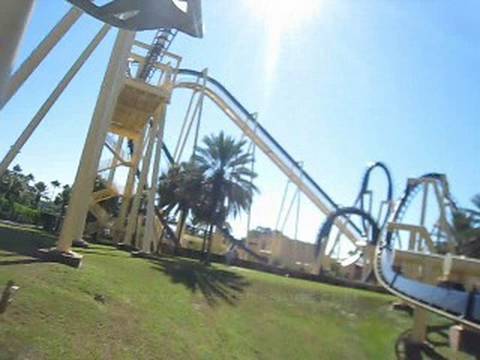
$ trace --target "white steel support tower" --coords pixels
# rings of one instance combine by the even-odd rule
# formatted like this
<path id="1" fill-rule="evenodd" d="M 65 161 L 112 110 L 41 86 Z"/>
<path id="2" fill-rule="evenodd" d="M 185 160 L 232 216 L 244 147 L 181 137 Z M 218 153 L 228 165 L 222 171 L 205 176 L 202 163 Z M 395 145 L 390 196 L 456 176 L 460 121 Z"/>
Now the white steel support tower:
<path id="1" fill-rule="evenodd" d="M 80 17 L 83 10 L 106 23 L 82 53 L 37 112 L 0 164 L 0 176 L 2 175 L 87 60 L 106 35 L 112 25 L 120 28 L 116 39 L 91 122 L 73 187 L 70 201 L 55 251 L 44 251 L 45 255 L 76 265 L 80 263 L 80 257 L 71 251 L 72 244 L 82 239 L 89 211 L 98 220 L 95 229 L 110 228 L 118 240 L 133 245 L 135 230 L 139 239 L 138 223 L 142 228 L 146 223 L 144 239 L 151 239 L 156 226 L 160 226 L 159 221 L 154 220 L 154 205 L 162 146 L 166 109 L 170 99 L 181 58 L 166 51 L 177 33 L 177 29 L 196 37 L 203 36 L 200 0 L 188 0 L 185 7 L 167 0 L 138 2 L 113 0 L 105 5 L 97 5 L 89 1 L 71 0 L 74 6 L 49 33 L 13 75 L 13 62 L 33 7 L 34 0 L 15 0 L 2 5 L 0 17 L 0 107 L 7 103 Z M 114 221 L 109 213 L 102 208 L 101 203 L 113 197 L 122 197 L 122 205 L 118 219 Z M 135 40 L 135 30 L 159 29 L 152 46 Z M 127 166 L 129 170 L 125 185 L 121 190 L 115 186 L 116 169 L 120 166 Z M 135 151 L 129 158 L 123 149 L 128 140 L 134 144 Z M 114 156 L 107 163 L 100 161 L 104 148 Z M 139 221 L 140 206 L 147 204 L 146 220 Z M 104 186 L 100 189 L 95 189 L 95 183 L 100 177 Z M 145 240 L 142 248 L 148 252 L 150 244 Z M 133 75 L 132 68 L 139 65 L 138 71 Z M 148 195 L 145 203 L 143 196 L 145 191 Z"/>
<path id="2" fill-rule="evenodd" d="M 0 98 L 0 109 L 3 107 L 5 94 L 9 85 L 14 61 L 19 49 L 20 42 L 27 26 L 31 13 L 34 4 L 34 0 L 17 0 L 3 2 L 1 6 L 0 17 Z"/>

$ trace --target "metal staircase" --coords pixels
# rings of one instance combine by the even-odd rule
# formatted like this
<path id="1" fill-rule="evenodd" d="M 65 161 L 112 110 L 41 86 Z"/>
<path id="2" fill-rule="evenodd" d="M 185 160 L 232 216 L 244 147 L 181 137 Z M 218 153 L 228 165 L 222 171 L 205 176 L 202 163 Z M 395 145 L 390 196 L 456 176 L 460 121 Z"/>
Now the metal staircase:
<path id="1" fill-rule="evenodd" d="M 169 49 L 178 32 L 177 30 L 171 29 L 160 29 L 156 33 L 149 52 L 146 58 L 145 64 L 141 68 L 137 78 L 141 79 L 146 81 L 144 82 L 149 82 L 154 74 L 155 66 L 154 68 L 155 63 L 160 62 L 165 54 Z"/>

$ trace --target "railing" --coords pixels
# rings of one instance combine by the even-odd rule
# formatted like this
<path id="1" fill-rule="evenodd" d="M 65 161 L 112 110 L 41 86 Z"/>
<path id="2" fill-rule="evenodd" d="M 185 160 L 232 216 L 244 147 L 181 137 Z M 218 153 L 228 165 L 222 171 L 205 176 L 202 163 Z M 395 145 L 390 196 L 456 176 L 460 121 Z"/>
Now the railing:
<path id="1" fill-rule="evenodd" d="M 176 36 L 179 31 L 172 29 L 159 29 L 156 34 L 154 40 L 146 57 L 145 63 L 140 70 L 139 78 L 144 80 L 147 82 L 151 79 L 155 71 L 155 64 L 162 61 L 164 55 L 168 50 Z"/>
<path id="2" fill-rule="evenodd" d="M 155 70 L 158 70 L 158 76 L 150 76 L 149 78 L 145 79 L 138 78 L 139 81 L 145 81 L 146 84 L 157 87 L 161 87 L 175 84 L 177 75 L 182 58 L 179 56 L 164 50 L 162 53 L 162 62 L 157 62 L 149 65 Z M 147 63 L 147 55 L 141 53 L 145 51 L 145 50 L 150 51 L 152 46 L 137 40 L 135 40 L 129 59 L 129 77 L 133 79 L 137 79 L 137 74 L 141 75 L 141 70 Z"/>

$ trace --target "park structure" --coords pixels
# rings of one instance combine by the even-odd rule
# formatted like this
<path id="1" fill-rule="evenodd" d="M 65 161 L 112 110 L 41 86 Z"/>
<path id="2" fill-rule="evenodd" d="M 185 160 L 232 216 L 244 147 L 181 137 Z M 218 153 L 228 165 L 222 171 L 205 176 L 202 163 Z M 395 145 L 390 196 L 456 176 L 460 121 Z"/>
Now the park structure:
<path id="1" fill-rule="evenodd" d="M 295 160 L 268 132 L 258 121 L 256 114 L 250 112 L 218 81 L 211 77 L 206 69 L 199 71 L 181 68 L 182 57 L 168 51 L 179 30 L 194 37 L 203 37 L 201 0 L 147 0 L 143 1 L 115 0 L 102 5 L 86 0 L 70 0 L 73 6 L 17 70 L 12 73 L 13 64 L 35 0 L 18 0 L 4 3 L 0 15 L 0 35 L 2 42 L 2 56 L 0 60 L 0 107 L 7 103 L 81 16 L 86 13 L 99 19 L 104 24 L 35 115 L 0 164 L 1 176 L 78 72 L 112 27 L 119 28 L 88 132 L 75 179 L 72 195 L 56 248 L 43 251 L 44 258 L 79 267 L 82 257 L 71 250 L 73 245 L 84 245 L 83 237 L 85 233 L 107 229 L 120 246 L 149 254 L 152 248 L 165 239 L 178 245 L 180 241 L 155 206 L 161 157 L 167 157 L 172 164 L 180 159 L 194 123 L 200 121 L 204 99 L 208 98 L 250 139 L 253 149 L 259 148 L 286 176 L 291 184 L 317 207 L 326 220 L 320 232 L 316 249 L 316 272 L 328 271 L 334 262 L 339 263 L 334 250 L 346 242 L 354 249 L 341 262 L 343 267 L 361 263 L 361 281 L 376 281 L 403 301 L 415 307 L 413 340 L 419 342 L 425 339 L 429 311 L 461 324 L 457 332 L 480 328 L 480 295 L 476 290 L 480 284 L 480 261 L 456 255 L 457 243 L 450 222 L 450 215 L 456 208 L 445 175 L 432 173 L 408 181 L 404 194 L 395 201 L 390 172 L 383 163 L 378 162 L 368 167 L 358 196 L 351 207 L 340 207 L 307 172 L 301 162 Z M 164 140 L 165 116 L 175 89 L 191 90 L 191 97 L 185 113 L 182 131 L 173 154 L 165 147 Z M 376 212 L 372 205 L 373 190 L 369 186 L 370 174 L 376 169 L 382 170 L 387 181 L 387 195 Z M 253 243 L 243 242 L 228 237 L 233 246 L 255 258 L 261 258 L 260 251 Z M 110 214 L 101 204 L 113 197 L 121 197 L 120 214 Z M 122 166 L 128 168 L 128 177 L 121 188 L 115 185 L 116 169 Z M 155 30 L 153 42 L 148 44 L 136 39 L 136 31 Z M 432 201 L 437 204 L 432 229 L 427 228 L 427 210 Z M 95 179 L 100 176 L 106 180 L 106 188 L 95 189 Z M 85 226 L 89 212 L 97 219 L 93 225 Z M 108 162 L 100 161 L 104 150 L 113 157 Z M 133 150 L 131 156 L 124 152 L 127 141 Z M 411 203 L 416 199 L 420 210 L 412 211 Z M 271 248 L 283 248 L 273 240 Z M 408 216 L 409 211 L 420 216 Z"/>

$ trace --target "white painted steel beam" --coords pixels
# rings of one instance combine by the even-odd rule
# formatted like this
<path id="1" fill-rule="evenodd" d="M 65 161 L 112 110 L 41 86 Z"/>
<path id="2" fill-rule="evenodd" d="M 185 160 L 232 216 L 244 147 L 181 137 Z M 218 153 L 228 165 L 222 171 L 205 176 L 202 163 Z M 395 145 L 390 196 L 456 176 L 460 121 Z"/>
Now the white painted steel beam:
<path id="1" fill-rule="evenodd" d="M 110 28 L 110 25 L 104 25 L 101 29 L 61 80 L 52 93 L 43 104 L 8 152 L 0 164 L 0 177 L 4 174 L 8 167 L 42 121 L 52 107 L 75 76 L 107 34 Z"/>
<path id="2" fill-rule="evenodd" d="M 41 63 L 81 16 L 83 12 L 79 9 L 73 6 L 69 11 L 50 32 L 22 64 L 16 72 L 11 76 L 5 96 L 3 100 L 3 105 L 5 105 L 15 94 L 23 84 Z"/>
<path id="3" fill-rule="evenodd" d="M 165 124 L 166 106 L 165 105 L 160 113 L 160 123 L 157 138 L 156 150 L 153 163 L 153 168 L 151 178 L 151 185 L 148 193 L 147 206 L 146 223 L 144 235 L 142 243 L 142 251 L 146 253 L 150 253 L 151 243 L 153 242 L 155 233 L 154 229 L 155 209 L 155 199 L 158 189 L 159 174 L 164 132 Z"/>
<path id="4" fill-rule="evenodd" d="M 90 195 L 93 191 L 96 174 L 103 146 L 111 121 L 114 108 L 124 80 L 127 67 L 127 59 L 134 41 L 135 32 L 121 30 L 118 34 L 101 88 L 92 120 L 85 143 L 73 188 L 70 202 L 57 245 L 57 250 L 64 252 L 70 252 L 73 241 L 82 237 L 90 201 Z"/>
<path id="5" fill-rule="evenodd" d="M 3 100 L 9 84 L 14 62 L 20 46 L 21 40 L 24 34 L 30 18 L 35 0 L 8 0 L 1 3 L 0 18 L 0 111 L 3 106 L 4 102 Z"/>

